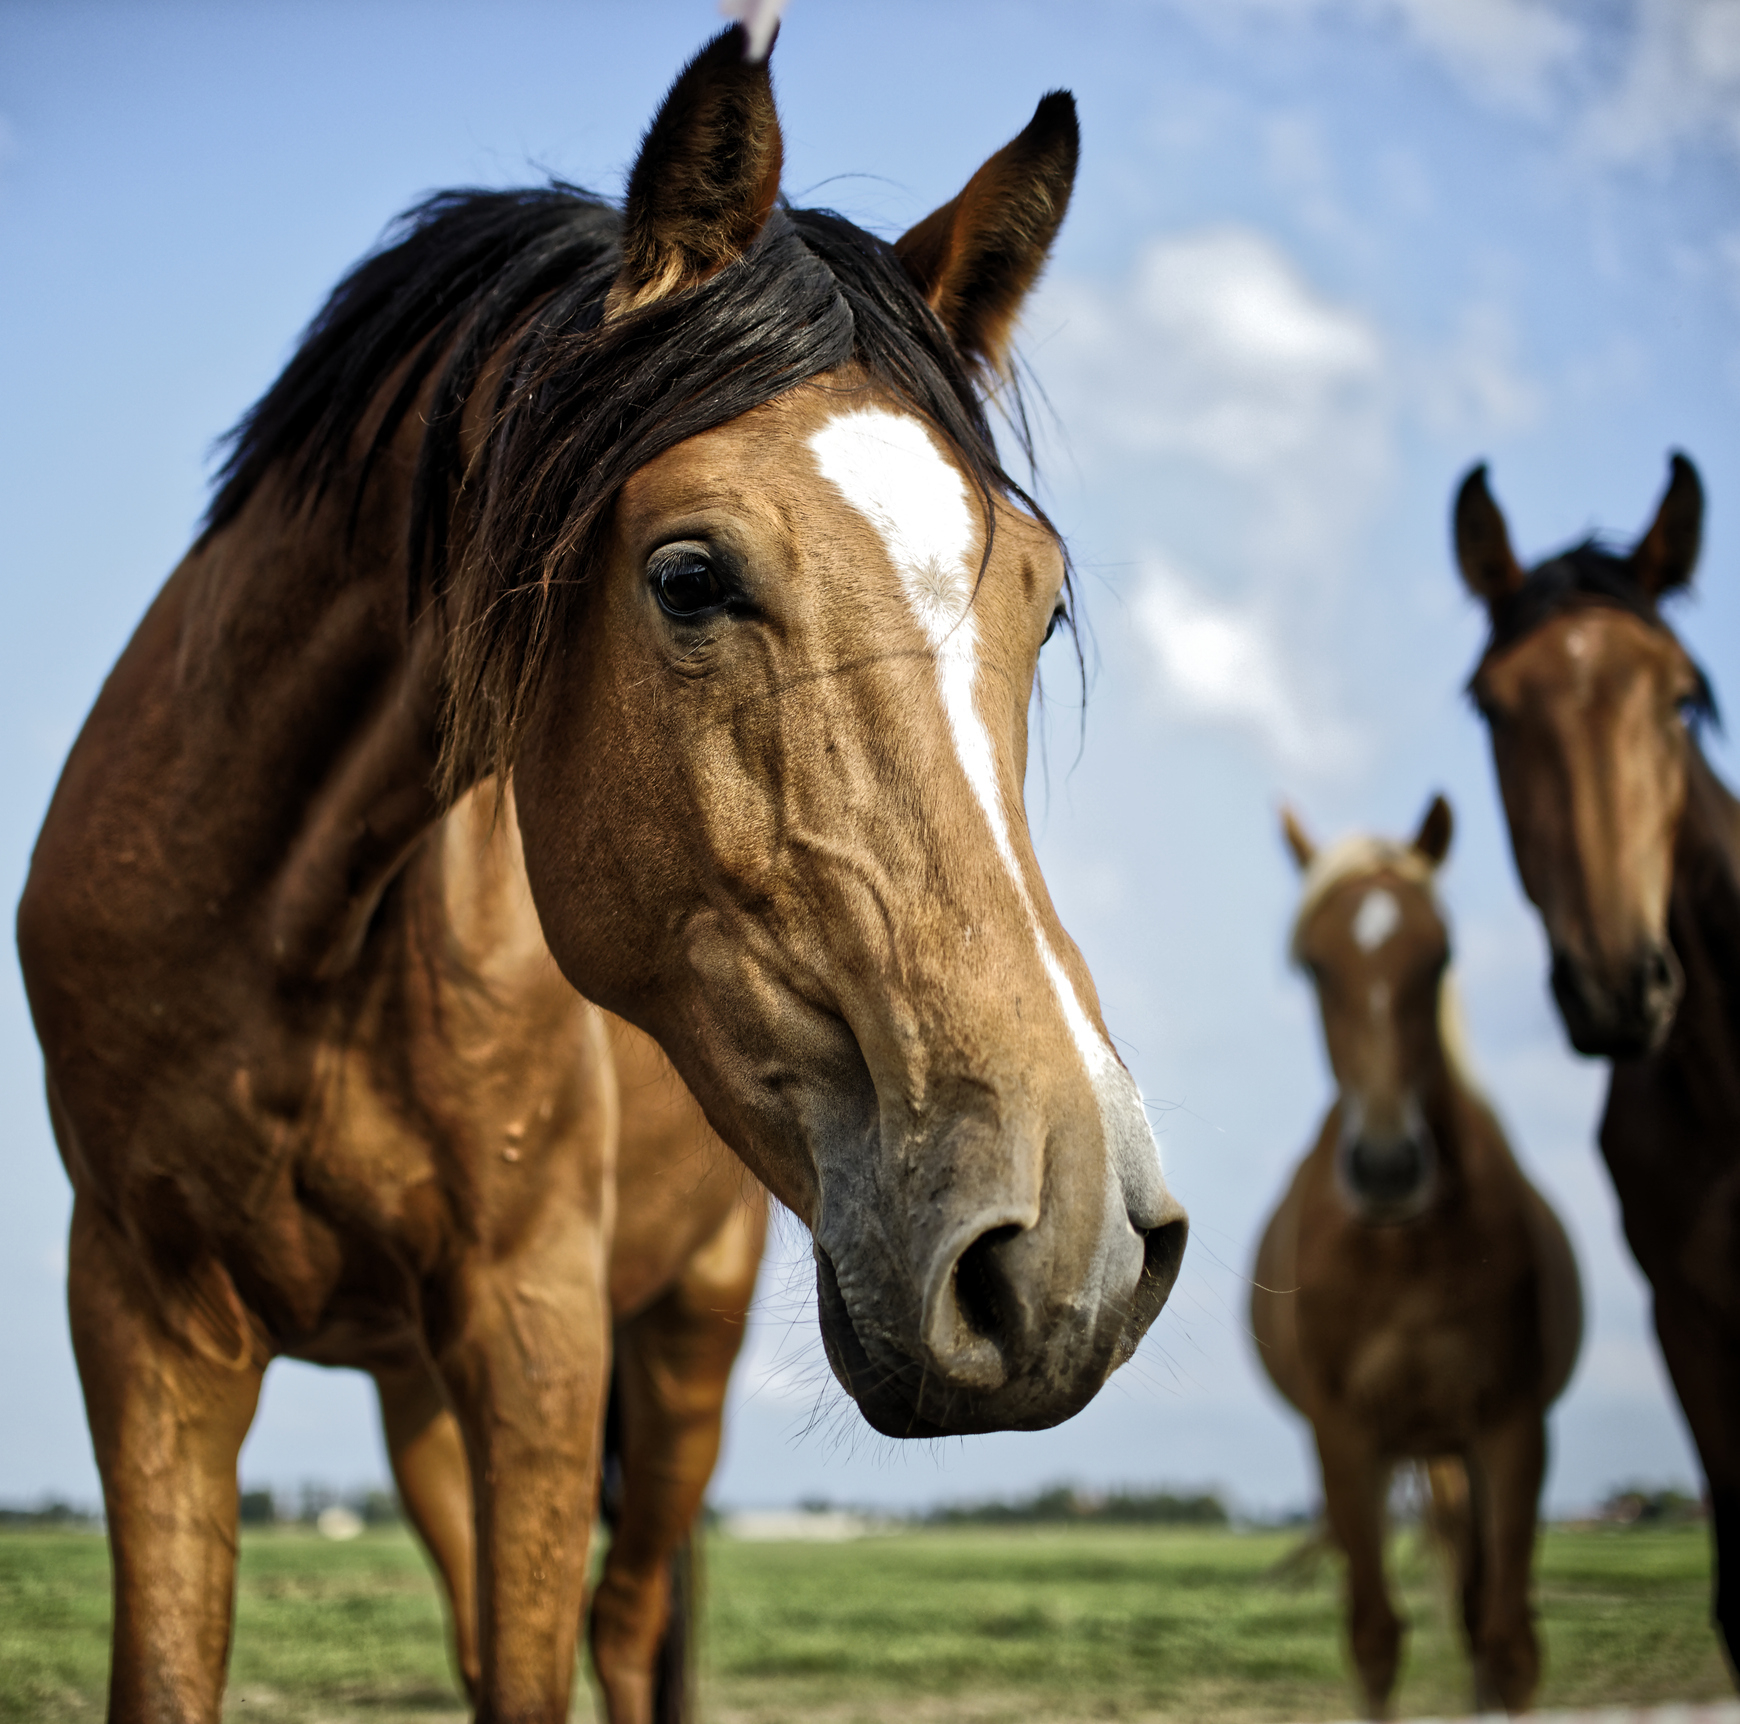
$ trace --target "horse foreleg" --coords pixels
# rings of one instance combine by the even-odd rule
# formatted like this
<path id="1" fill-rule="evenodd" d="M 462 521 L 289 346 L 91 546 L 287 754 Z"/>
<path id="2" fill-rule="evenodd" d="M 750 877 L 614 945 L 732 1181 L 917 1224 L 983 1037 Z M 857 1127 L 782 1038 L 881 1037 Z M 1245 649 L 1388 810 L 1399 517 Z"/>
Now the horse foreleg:
<path id="1" fill-rule="evenodd" d="M 441 1306 L 430 1344 L 464 1438 L 475 1503 L 478 1651 L 476 1717 L 480 1724 L 555 1724 L 567 1718 L 597 1482 L 598 1452 L 608 1349 L 603 1239 L 595 1221 L 544 1215 L 535 1240 L 504 1256 L 478 1252 L 457 1270 L 434 1303 Z"/>
<path id="2" fill-rule="evenodd" d="M 480 1672 L 478 1647 L 474 1507 L 469 1472 L 461 1430 L 432 1367 L 420 1357 L 393 1368 L 377 1369 L 374 1373 L 390 1462 L 404 1511 L 435 1562 L 447 1595 L 454 1660 L 467 1698 L 477 1700 Z"/>
<path id="3" fill-rule="evenodd" d="M 1332 1534 L 1346 1556 L 1349 1636 L 1352 1655 L 1365 1692 L 1368 1718 L 1387 1718 L 1399 1660 L 1403 1624 L 1391 1606 L 1385 1581 L 1383 1555 L 1385 1494 L 1391 1469 L 1354 1430 L 1324 1421 L 1315 1426 L 1324 1486 L 1326 1514 Z"/>
<path id="4" fill-rule="evenodd" d="M 1702 1462 L 1710 1499 L 1714 1559 L 1712 1617 L 1727 1652 L 1731 1677 L 1740 1667 L 1740 1366 L 1731 1329 L 1717 1322 L 1707 1302 L 1694 1296 L 1681 1281 L 1658 1275 L 1655 1279 L 1654 1319 L 1663 1355 Z"/>
<path id="5" fill-rule="evenodd" d="M 623 1507 L 591 1610 L 590 1635 L 594 1666 L 610 1724 L 680 1724 L 688 1715 L 688 1680 L 683 1645 L 668 1642 L 693 1626 L 672 1620 L 672 1570 L 690 1538 L 718 1453 L 727 1381 L 741 1342 L 765 1235 L 765 1210 L 759 1202 L 735 1208 L 718 1235 L 696 1254 L 675 1286 L 649 1308 L 619 1326 L 615 1367 L 622 1435 Z"/>
<path id="6" fill-rule="evenodd" d="M 1542 1412 L 1533 1407 L 1478 1435 L 1469 1461 L 1471 1493 L 1483 1580 L 1480 1621 L 1471 1634 L 1477 1710 L 1525 1711 L 1538 1684 L 1540 1659 L 1532 1617 L 1530 1591 L 1540 1492 L 1545 1466 L 1545 1433 Z"/>
<path id="7" fill-rule="evenodd" d="M 133 1260 L 131 1247 L 91 1202 L 76 1200 L 69 1244 L 69 1312 L 73 1339 L 105 1501 L 113 1566 L 113 1613 L 109 1716 L 114 1724 L 214 1724 L 219 1719 L 231 1633 L 237 1540 L 237 1456 L 256 1409 L 265 1360 L 224 1271 L 210 1260 L 191 1270 L 184 1304 L 168 1314 Z"/>

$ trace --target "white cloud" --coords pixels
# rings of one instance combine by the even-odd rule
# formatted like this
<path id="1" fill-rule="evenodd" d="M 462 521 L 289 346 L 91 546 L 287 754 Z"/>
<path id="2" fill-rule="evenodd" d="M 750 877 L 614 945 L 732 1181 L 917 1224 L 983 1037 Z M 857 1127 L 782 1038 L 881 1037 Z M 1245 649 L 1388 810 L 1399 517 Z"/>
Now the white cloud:
<path id="1" fill-rule="evenodd" d="M 1119 366 L 1115 348 L 1150 342 L 1157 357 L 1142 394 L 1120 389 L 1105 428 L 1134 450 L 1195 454 L 1236 473 L 1270 468 L 1300 449 L 1342 398 L 1365 387 L 1378 372 L 1380 355 L 1375 335 L 1359 317 L 1314 295 L 1294 265 L 1268 237 L 1248 229 L 1221 227 L 1152 241 L 1145 247 L 1120 305 L 1093 308 L 1092 340 L 1116 325 L 1116 339 L 1100 344 L 1107 368 Z"/>
<path id="2" fill-rule="evenodd" d="M 1441 64 L 1477 98 L 1528 113 L 1542 113 L 1550 104 L 1556 81 L 1574 64 L 1586 45 L 1585 34 L 1566 16 L 1570 8 L 1544 0 L 1181 0 L 1181 4 L 1204 21 L 1240 13 L 1267 21 L 1285 19 L 1305 24 L 1325 19 L 1342 19 L 1397 31 Z"/>
<path id="3" fill-rule="evenodd" d="M 1200 463 L 1239 494 L 1239 513 L 1230 524 L 1240 562 L 1273 570 L 1320 564 L 1344 550 L 1349 520 L 1359 517 L 1388 463 L 1387 412 L 1380 387 L 1385 369 L 1384 347 L 1369 320 L 1317 292 L 1290 257 L 1267 234 L 1224 225 L 1151 239 L 1122 284 L 1055 281 L 1032 319 L 1036 327 L 1062 325 L 1039 357 L 1039 370 L 1079 450 L 1101 459 L 1181 459 Z"/>
<path id="4" fill-rule="evenodd" d="M 1341 23 L 1396 33 L 1438 64 L 1476 100 L 1551 123 L 1589 160 L 1612 163 L 1667 159 L 1680 146 L 1705 140 L 1740 149 L 1740 0 L 1628 0 L 1618 18 L 1573 0 L 1172 0 L 1206 29 L 1224 30 L 1231 22 L 1270 28 L 1279 20 L 1305 26 Z"/>
<path id="5" fill-rule="evenodd" d="M 1146 567 L 1133 605 L 1138 625 L 1160 675 L 1159 692 L 1164 703 L 1184 718 L 1229 725 L 1250 735 L 1279 766 L 1318 771 L 1347 765 L 1359 750 L 1350 728 L 1330 716 L 1316 717 L 1295 685 L 1296 680 L 1278 644 L 1276 631 L 1260 604 L 1230 605 L 1218 602 L 1172 567 L 1154 561 Z"/>
<path id="6" fill-rule="evenodd" d="M 1640 0 L 1617 85 L 1585 112 L 1578 132 L 1584 149 L 1598 159 L 1620 162 L 1665 158 L 1676 144 L 1711 136 L 1740 148 L 1740 0 Z"/>
<path id="7" fill-rule="evenodd" d="M 1394 436 L 1387 348 L 1369 318 L 1321 293 L 1274 238 L 1250 228 L 1220 225 L 1149 239 L 1122 281 L 1056 280 L 1030 321 L 1052 332 L 1036 355 L 1036 367 L 1084 469 L 1093 469 L 1098 530 L 1141 566 L 1134 610 L 1164 708 L 1183 720 L 1238 730 L 1286 768 L 1340 771 L 1358 754 L 1350 727 L 1333 715 L 1335 690 L 1317 669 L 1332 659 L 1319 649 L 1333 600 L 1391 467 Z"/>
<path id="8" fill-rule="evenodd" d="M 1503 307 L 1486 301 L 1463 308 L 1453 339 L 1438 351 L 1423 355 L 1408 366 L 1411 398 L 1422 421 L 1435 432 L 1475 441 L 1519 432 L 1538 424 L 1545 406 L 1545 389 L 1527 373 L 1515 324 Z"/>
<path id="9" fill-rule="evenodd" d="M 1533 113 L 1544 112 L 1549 103 L 1555 79 L 1573 64 L 1585 47 L 1585 37 L 1559 8 L 1539 0 L 1364 0 L 1358 9 L 1381 16 L 1394 15 L 1418 45 L 1439 59 L 1474 94 L 1499 105 Z"/>

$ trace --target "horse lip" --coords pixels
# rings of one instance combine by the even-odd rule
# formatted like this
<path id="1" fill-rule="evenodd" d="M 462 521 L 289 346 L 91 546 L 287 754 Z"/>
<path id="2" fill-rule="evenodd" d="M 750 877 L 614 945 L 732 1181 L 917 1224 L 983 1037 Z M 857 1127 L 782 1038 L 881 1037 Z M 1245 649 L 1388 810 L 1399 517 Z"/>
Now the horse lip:
<path id="1" fill-rule="evenodd" d="M 834 1374 L 870 1425 L 882 1435 L 894 1438 L 927 1438 L 955 1434 L 952 1429 L 935 1423 L 920 1413 L 916 1404 L 899 1393 L 896 1375 L 877 1365 L 861 1337 L 840 1285 L 831 1256 L 818 1242 L 813 1246 L 817 1269 L 818 1302 L 824 1350 Z"/>
<path id="2" fill-rule="evenodd" d="M 1682 988 L 1678 963 L 1669 946 L 1664 948 L 1670 968 L 1670 987 L 1656 992 L 1639 987 L 1636 998 L 1627 997 L 1633 990 L 1615 990 L 1592 977 L 1587 966 L 1562 949 L 1553 950 L 1550 977 L 1551 990 L 1573 1050 L 1586 1057 L 1622 1060 L 1642 1058 L 1657 1051 L 1667 1040 L 1676 1018 Z"/>

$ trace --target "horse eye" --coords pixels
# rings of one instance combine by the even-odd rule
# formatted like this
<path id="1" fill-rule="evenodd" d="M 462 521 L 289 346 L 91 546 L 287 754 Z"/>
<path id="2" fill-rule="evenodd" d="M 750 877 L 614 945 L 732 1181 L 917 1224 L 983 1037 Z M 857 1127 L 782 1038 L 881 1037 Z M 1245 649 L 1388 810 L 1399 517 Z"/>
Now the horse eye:
<path id="1" fill-rule="evenodd" d="M 1041 645 L 1048 643 L 1062 625 L 1067 621 L 1068 615 L 1067 610 L 1063 602 L 1059 601 L 1049 618 L 1046 630 L 1042 639 Z"/>
<path id="2" fill-rule="evenodd" d="M 727 585 L 707 553 L 695 546 L 674 547 L 659 558 L 652 572 L 652 585 L 661 608 L 674 619 L 688 620 L 723 606 L 730 596 Z"/>

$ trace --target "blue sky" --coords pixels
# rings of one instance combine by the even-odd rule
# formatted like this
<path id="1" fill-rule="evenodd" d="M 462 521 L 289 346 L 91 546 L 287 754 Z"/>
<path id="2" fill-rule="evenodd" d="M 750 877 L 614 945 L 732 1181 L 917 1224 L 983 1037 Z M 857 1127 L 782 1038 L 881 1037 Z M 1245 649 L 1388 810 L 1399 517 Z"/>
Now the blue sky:
<path id="1" fill-rule="evenodd" d="M 941 201 L 1060 84 L 1080 101 L 1083 171 L 1052 270 L 1025 319 L 1025 360 L 1048 401 L 1040 484 L 1080 566 L 1093 665 L 1085 716 L 1056 650 L 1029 808 L 1054 898 L 1097 975 L 1108 1020 L 1146 1093 L 1195 1232 L 1180 1290 L 1139 1355 L 1085 1414 L 1056 1432 L 912 1448 L 874 1439 L 827 1384 L 796 1230 L 767 1274 L 716 1493 L 723 1502 L 925 1502 L 1051 1482 L 1215 1484 L 1252 1509 L 1304 1503 L 1313 1493 L 1301 1431 L 1259 1380 L 1243 1330 L 1243 1278 L 1261 1222 L 1329 1098 L 1311 999 L 1282 956 L 1295 882 L 1274 827 L 1285 794 L 1319 833 L 1409 830 L 1435 788 L 1452 796 L 1460 829 L 1444 883 L 1478 1062 L 1527 1166 L 1564 1215 L 1582 1259 L 1590 1321 L 1582 1366 L 1554 1419 L 1553 1504 L 1577 1507 L 1624 1478 L 1687 1482 L 1694 1465 L 1648 1334 L 1645 1302 L 1592 1141 L 1606 1075 L 1570 1054 L 1546 1000 L 1542 940 L 1514 880 L 1481 733 L 1459 692 L 1482 635 L 1446 555 L 1447 500 L 1463 469 L 1484 456 L 1525 557 L 1600 528 L 1627 537 L 1647 522 L 1673 446 L 1699 462 L 1712 500 L 1700 586 L 1676 616 L 1731 708 L 1740 708 L 1740 0 L 1083 0 L 1069 7 L 960 0 L 793 0 L 775 60 L 791 191 L 893 235 Z M 268 383 L 329 286 L 395 213 L 432 188 L 562 176 L 614 193 L 668 78 L 716 24 L 707 0 L 603 4 L 14 4 L 0 10 L 0 592 L 0 705 L 13 741 L 0 765 L 0 885 L 14 897 L 59 763 L 110 662 L 186 543 L 204 502 L 212 441 Z M 15 1101 L 0 1146 L 0 1381 L 0 1499 L 97 1494 L 60 1300 L 67 1192 L 41 1110 L 39 1062 L 12 969 L 0 984 L 0 1070 Z M 369 1482 L 385 1471 L 362 1378 L 277 1365 L 242 1466 L 250 1482 Z"/>

